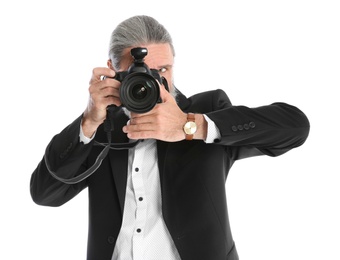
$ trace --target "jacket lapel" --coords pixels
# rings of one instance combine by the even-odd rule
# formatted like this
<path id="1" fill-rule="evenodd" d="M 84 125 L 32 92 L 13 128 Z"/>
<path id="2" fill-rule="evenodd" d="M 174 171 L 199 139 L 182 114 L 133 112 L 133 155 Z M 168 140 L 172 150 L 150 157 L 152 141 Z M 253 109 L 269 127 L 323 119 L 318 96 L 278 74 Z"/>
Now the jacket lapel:
<path id="1" fill-rule="evenodd" d="M 163 190 L 163 179 L 165 168 L 165 161 L 168 144 L 167 142 L 159 141 L 157 141 L 157 149 L 158 161 L 158 165 L 160 177 L 160 181 L 162 192 Z"/>
<path id="2" fill-rule="evenodd" d="M 126 190 L 127 181 L 128 161 L 128 150 L 117 151 L 111 150 L 109 153 L 109 160 L 114 181 L 115 186 L 116 188 L 120 206 L 121 210 L 122 214 L 123 213 Z"/>
<path id="3" fill-rule="evenodd" d="M 112 175 L 114 180 L 114 184 L 116 187 L 117 193 L 122 214 L 123 214 L 124 205 L 126 189 L 127 182 L 128 162 L 128 149 L 111 149 L 108 155 L 108 157 L 111 168 Z M 122 128 L 127 122 L 129 118 L 125 115 L 122 109 L 118 109 L 114 115 L 114 130 L 112 133 L 112 148 L 115 143 L 128 143 L 128 139 L 125 133 L 122 132 Z"/>

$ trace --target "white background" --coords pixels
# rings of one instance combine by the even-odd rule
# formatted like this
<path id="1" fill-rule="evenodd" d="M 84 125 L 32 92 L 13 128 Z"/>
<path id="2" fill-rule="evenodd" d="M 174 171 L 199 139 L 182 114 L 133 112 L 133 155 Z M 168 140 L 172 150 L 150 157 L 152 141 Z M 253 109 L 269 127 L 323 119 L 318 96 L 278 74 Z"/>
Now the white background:
<path id="1" fill-rule="evenodd" d="M 29 190 L 30 176 L 39 162 L 50 139 L 84 111 L 88 96 L 88 84 L 93 67 L 106 66 L 108 43 L 111 32 L 118 23 L 132 15 L 145 14 L 153 16 L 166 26 L 172 35 L 177 52 L 175 70 L 175 83 L 184 94 L 189 95 L 205 90 L 221 88 L 227 92 L 234 105 L 259 106 L 281 101 L 296 105 L 308 115 L 311 125 L 310 137 L 303 146 L 277 158 L 259 157 L 240 161 L 233 166 L 226 185 L 231 226 L 241 260 L 301 260 L 340 260 L 339 165 L 339 141 L 340 121 L 338 103 L 340 78 L 340 10 L 336 0 L 294 0 L 276 1 L 262 0 L 216 1 L 115 1 L 101 0 L 65 1 L 14 0 L 0 2 L 0 55 L 1 95 L 0 102 L 1 124 L 1 170 L 0 259 L 69 260 L 85 259 L 87 236 L 87 190 L 63 206 L 55 208 L 37 206 L 31 200 Z"/>

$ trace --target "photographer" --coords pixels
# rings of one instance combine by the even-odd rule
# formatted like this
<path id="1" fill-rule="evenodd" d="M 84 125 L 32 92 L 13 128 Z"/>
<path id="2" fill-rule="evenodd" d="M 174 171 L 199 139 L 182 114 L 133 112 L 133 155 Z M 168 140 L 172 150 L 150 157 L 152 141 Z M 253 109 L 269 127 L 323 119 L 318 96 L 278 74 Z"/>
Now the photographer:
<path id="1" fill-rule="evenodd" d="M 31 176 L 31 196 L 38 205 L 61 206 L 87 187 L 89 194 L 89 227 L 87 260 L 129 259 L 236 260 L 238 256 L 229 225 L 226 201 L 225 182 L 231 167 L 236 160 L 257 155 L 278 156 L 303 144 L 309 134 L 309 123 L 304 113 L 295 107 L 284 103 L 276 103 L 256 108 L 232 105 L 227 95 L 221 90 L 212 90 L 187 98 L 173 85 L 173 68 L 175 52 L 170 35 L 164 27 L 150 16 L 134 16 L 120 23 L 113 32 L 110 41 L 108 68 L 95 68 L 90 81 L 88 105 L 83 114 L 53 138 L 47 147 L 45 156 Z"/>

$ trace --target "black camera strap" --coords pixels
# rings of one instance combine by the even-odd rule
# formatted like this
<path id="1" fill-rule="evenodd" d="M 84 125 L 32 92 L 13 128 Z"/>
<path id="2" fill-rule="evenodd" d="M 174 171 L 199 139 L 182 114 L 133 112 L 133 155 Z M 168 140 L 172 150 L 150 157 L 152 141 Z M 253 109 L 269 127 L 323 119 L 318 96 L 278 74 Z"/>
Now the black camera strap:
<path id="1" fill-rule="evenodd" d="M 75 184 L 80 182 L 84 180 L 93 174 L 100 166 L 103 161 L 107 155 L 110 149 L 119 150 L 128 149 L 132 148 L 138 144 L 139 140 L 133 142 L 127 143 L 117 143 L 111 144 L 111 133 L 114 129 L 113 119 L 114 117 L 113 115 L 118 107 L 112 105 L 107 107 L 107 114 L 106 118 L 104 122 L 104 130 L 107 134 L 108 143 L 102 143 L 95 141 L 94 145 L 104 146 L 103 150 L 100 153 L 97 157 L 95 163 L 89 168 L 84 172 L 74 177 L 68 179 L 59 177 L 58 175 L 63 175 L 57 170 L 56 172 L 52 171 L 51 167 L 48 160 L 49 151 L 48 150 L 48 146 L 45 152 L 44 159 L 47 169 L 54 178 L 66 184 Z"/>

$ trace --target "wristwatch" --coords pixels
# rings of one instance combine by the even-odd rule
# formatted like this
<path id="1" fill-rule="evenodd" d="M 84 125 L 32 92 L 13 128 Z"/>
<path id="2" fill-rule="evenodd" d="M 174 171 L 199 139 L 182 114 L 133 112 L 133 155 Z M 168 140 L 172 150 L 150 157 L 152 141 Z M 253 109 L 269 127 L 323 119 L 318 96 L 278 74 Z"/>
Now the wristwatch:
<path id="1" fill-rule="evenodd" d="M 187 116 L 187 121 L 184 126 L 183 129 L 184 132 L 186 136 L 186 140 L 192 140 L 193 138 L 193 136 L 197 130 L 197 126 L 195 122 L 195 115 L 192 113 L 188 113 Z"/>

